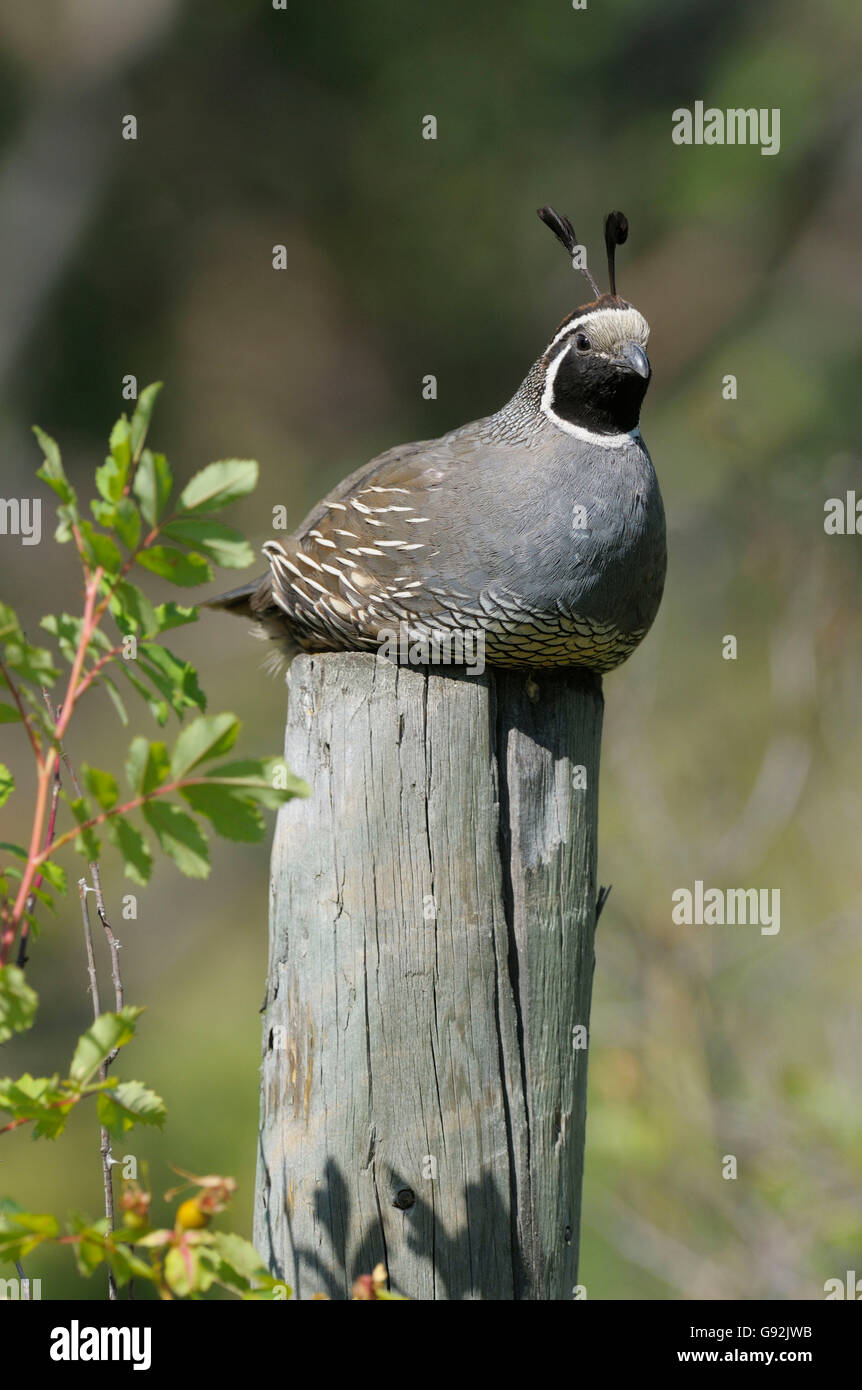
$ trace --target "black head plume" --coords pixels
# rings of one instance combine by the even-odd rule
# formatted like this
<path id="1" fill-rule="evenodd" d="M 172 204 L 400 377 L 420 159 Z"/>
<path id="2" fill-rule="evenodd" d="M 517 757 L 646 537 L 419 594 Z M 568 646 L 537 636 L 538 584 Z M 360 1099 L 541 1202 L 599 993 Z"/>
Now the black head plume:
<path id="1" fill-rule="evenodd" d="M 550 206 L 546 206 L 538 210 L 538 214 L 542 221 L 551 229 L 572 258 L 579 243 L 573 225 L 568 217 L 560 214 Z M 600 297 L 601 293 L 587 266 L 576 266 L 586 277 L 596 297 Z"/>
<path id="2" fill-rule="evenodd" d="M 607 252 L 610 293 L 616 297 L 615 266 L 615 255 L 616 247 L 625 243 L 628 236 L 628 222 L 626 217 L 622 212 L 612 211 L 605 217 L 605 240 Z"/>

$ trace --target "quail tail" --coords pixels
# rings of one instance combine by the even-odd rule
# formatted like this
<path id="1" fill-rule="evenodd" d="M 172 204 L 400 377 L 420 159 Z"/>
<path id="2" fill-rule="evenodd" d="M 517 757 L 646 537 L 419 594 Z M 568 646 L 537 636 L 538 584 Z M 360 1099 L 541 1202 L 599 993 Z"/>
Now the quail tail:
<path id="1" fill-rule="evenodd" d="M 202 606 L 208 608 L 230 612 L 239 617 L 252 618 L 256 617 L 251 607 L 251 598 L 260 588 L 267 576 L 262 576 L 248 583 L 203 601 Z"/>

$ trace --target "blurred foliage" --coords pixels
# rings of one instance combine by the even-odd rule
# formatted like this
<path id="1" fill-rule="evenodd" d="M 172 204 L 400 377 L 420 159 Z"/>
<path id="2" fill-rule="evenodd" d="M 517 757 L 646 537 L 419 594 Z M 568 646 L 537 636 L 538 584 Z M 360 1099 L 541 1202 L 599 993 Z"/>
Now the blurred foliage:
<path id="1" fill-rule="evenodd" d="M 671 531 L 665 603 L 647 643 L 606 685 L 600 873 L 615 886 L 598 931 L 581 1278 L 594 1298 L 823 1297 L 823 1280 L 860 1266 L 862 1138 L 859 1098 L 860 1010 L 848 983 L 859 970 L 860 540 L 823 534 L 823 505 L 858 479 L 857 383 L 862 355 L 860 9 L 850 1 L 597 3 L 577 12 L 564 0 L 422 5 L 384 0 L 272 9 L 264 0 L 137 0 L 133 19 L 107 1 L 0 7 L 0 240 L 2 436 L 6 491 L 24 493 L 34 465 L 30 420 L 75 441 L 67 466 L 88 471 L 124 373 L 170 379 L 164 447 L 190 464 L 234 454 L 261 459 L 261 488 L 235 515 L 255 543 L 267 538 L 274 504 L 298 521 L 325 488 L 383 447 L 441 431 L 497 408 L 581 293 L 533 210 L 548 200 L 565 209 L 597 259 L 603 212 L 621 205 L 633 227 L 619 266 L 619 287 L 649 318 L 654 376 L 642 423 L 662 483 Z M 255 1159 L 257 1015 L 264 974 L 266 887 L 259 851 L 231 847 L 193 896 L 166 876 L 148 890 L 140 922 L 125 924 L 124 966 L 131 995 L 154 1001 L 137 1062 L 168 1103 L 171 1144 L 149 1135 L 141 1147 L 160 1183 L 172 1156 L 251 1186 Z M 262 745 L 279 748 L 284 694 L 262 674 L 240 627 L 214 615 L 190 633 L 186 649 L 219 706 L 253 711 Z M 781 888 L 782 931 L 673 926 L 670 893 L 693 883 Z M 673 145 L 670 113 L 695 102 L 781 109 L 781 151 Z M 93 1206 L 90 1132 L 73 1115 L 67 1143 L 81 1145 L 62 1173 L 17 1134 L 5 1155 L 4 1181 L 38 1211 L 44 1187 L 63 1186 L 55 1206 Z M 73 930 L 40 946 L 30 970 L 58 1039 L 69 1041 L 88 1012 L 79 942 Z M 64 579 L 48 546 L 12 551 L 4 540 L 4 597 L 42 613 Z M 71 755 L 109 764 L 121 741 L 106 704 Z M 75 1287 L 46 1261 L 46 1297 Z M 138 141 L 119 138 L 124 113 L 138 115 Z M 273 244 L 288 246 L 288 271 L 272 272 Z M 738 636 L 738 661 L 721 660 L 723 634 Z M 738 376 L 739 400 L 722 400 L 722 376 Z M 420 138 L 426 113 L 439 121 L 437 142 Z M 725 1154 L 738 1156 L 738 1180 L 721 1178 Z M 439 399 L 424 401 L 420 382 L 438 376 Z"/>

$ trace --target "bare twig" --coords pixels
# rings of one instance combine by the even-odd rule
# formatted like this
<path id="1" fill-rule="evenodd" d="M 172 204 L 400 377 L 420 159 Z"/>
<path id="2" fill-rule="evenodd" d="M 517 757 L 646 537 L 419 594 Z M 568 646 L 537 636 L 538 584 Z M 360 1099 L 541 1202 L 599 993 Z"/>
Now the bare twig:
<path id="1" fill-rule="evenodd" d="M 88 865 L 96 897 L 97 911 L 105 933 L 111 960 L 112 980 L 114 987 L 115 1007 L 118 1012 L 124 1006 L 124 990 L 120 971 L 119 954 L 122 945 L 117 939 L 108 920 L 101 883 L 100 868 L 97 860 L 91 860 Z M 83 793 L 74 768 L 64 747 L 60 744 L 60 753 L 77 798 L 82 798 Z M 59 711 L 54 712 L 49 694 L 43 692 L 52 721 L 56 724 Z M 116 1048 L 108 1060 L 109 1064 L 115 1059 L 117 1052 Z"/>
<path id="2" fill-rule="evenodd" d="M 98 915 L 104 929 L 110 957 L 115 1009 L 118 1013 L 124 1007 L 124 989 L 121 974 L 119 954 L 121 945 L 114 933 L 107 916 L 102 889 L 99 864 L 94 859 L 89 865 L 96 901 Z M 119 1053 L 116 1047 L 107 1058 L 107 1065 L 111 1064 Z"/>
<path id="3" fill-rule="evenodd" d="M 94 1018 L 98 1018 L 101 1012 L 98 982 L 87 898 L 87 893 L 96 891 L 87 885 L 86 880 L 82 878 L 78 883 L 84 930 L 90 988 Z M 110 1136 L 105 1126 L 100 1126 L 100 1151 L 104 1181 L 105 1211 L 109 1232 L 114 1232 L 115 1226 L 114 1199 L 112 1177 L 112 1158 Z M 118 1295 L 116 1281 L 113 1271 L 108 1267 L 108 1300 L 117 1300 Z M 104 1061 L 99 1068 L 99 1078 L 103 1081 L 107 1079 L 108 1063 Z"/>

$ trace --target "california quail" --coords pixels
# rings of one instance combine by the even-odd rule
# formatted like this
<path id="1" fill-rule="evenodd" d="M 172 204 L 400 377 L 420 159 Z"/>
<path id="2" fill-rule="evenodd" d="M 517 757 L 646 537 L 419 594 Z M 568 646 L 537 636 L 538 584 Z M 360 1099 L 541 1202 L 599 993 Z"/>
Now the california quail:
<path id="1" fill-rule="evenodd" d="M 535 667 L 583 666 L 604 673 L 627 659 L 652 624 L 661 599 L 666 567 L 665 517 L 657 479 L 637 423 L 652 371 L 645 352 L 650 328 L 640 313 L 615 293 L 614 250 L 627 236 L 627 219 L 613 212 L 605 221 L 611 292 L 602 294 L 586 271 L 596 297 L 567 316 L 510 401 L 495 413 L 434 439 L 394 447 L 355 471 L 315 507 L 292 537 L 263 544 L 271 572 L 263 579 L 211 601 L 213 605 L 254 618 L 260 635 L 276 639 L 288 658 L 299 650 L 372 649 L 399 627 L 420 640 L 468 631 L 483 633 L 485 659 L 489 665 Z M 539 214 L 572 254 L 578 244 L 570 220 L 545 207 Z"/>

